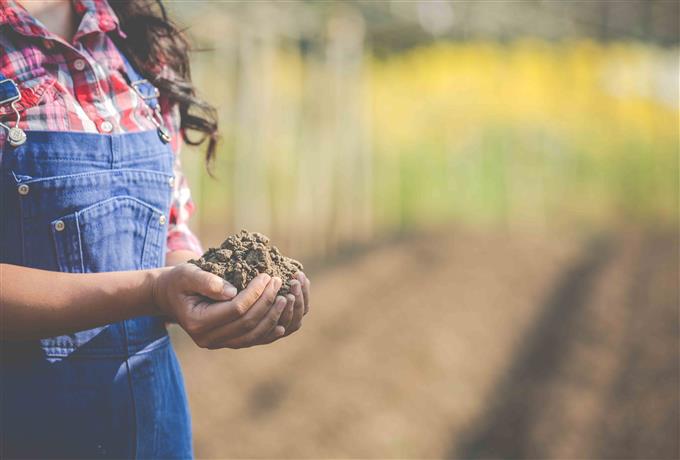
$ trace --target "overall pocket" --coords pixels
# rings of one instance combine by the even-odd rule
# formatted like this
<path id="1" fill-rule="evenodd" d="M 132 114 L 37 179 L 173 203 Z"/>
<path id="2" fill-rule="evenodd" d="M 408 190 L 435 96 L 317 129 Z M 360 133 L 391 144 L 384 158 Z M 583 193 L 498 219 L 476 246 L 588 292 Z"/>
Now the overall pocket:
<path id="1" fill-rule="evenodd" d="M 162 211 L 139 199 L 128 195 L 120 195 L 103 200 L 51 221 L 49 225 L 54 245 L 56 260 L 60 271 L 81 273 L 92 272 L 122 271 L 154 268 L 162 265 L 165 251 L 166 225 L 165 216 Z M 138 348 L 165 335 L 165 328 L 155 327 L 149 320 L 150 327 L 144 330 L 141 338 L 129 343 L 123 322 L 61 336 L 41 339 L 41 348 L 49 360 L 56 361 L 69 357 L 95 357 L 100 358 L 126 356 L 134 347 Z"/>
<path id="2" fill-rule="evenodd" d="M 163 264 L 166 229 L 166 217 L 162 211 L 132 196 L 115 196 L 54 220 L 50 224 L 60 271 L 69 272 L 93 272 L 116 271 L 155 268 Z"/>

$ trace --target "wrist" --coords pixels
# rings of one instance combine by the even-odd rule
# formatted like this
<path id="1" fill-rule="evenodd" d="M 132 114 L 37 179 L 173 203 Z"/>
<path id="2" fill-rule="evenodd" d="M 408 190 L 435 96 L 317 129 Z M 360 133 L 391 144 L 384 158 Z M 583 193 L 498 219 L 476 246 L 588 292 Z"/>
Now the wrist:
<path id="1" fill-rule="evenodd" d="M 165 314 L 161 306 L 162 304 L 162 294 L 159 288 L 159 280 L 165 271 L 172 269 L 169 267 L 162 268 L 152 269 L 143 271 L 144 275 L 143 288 L 144 296 L 144 300 L 143 304 L 147 310 L 144 315 L 156 316 Z"/>
<path id="2" fill-rule="evenodd" d="M 190 250 L 181 249 L 166 253 L 166 266 L 174 266 L 188 261 L 191 259 L 197 259 L 202 255 Z"/>

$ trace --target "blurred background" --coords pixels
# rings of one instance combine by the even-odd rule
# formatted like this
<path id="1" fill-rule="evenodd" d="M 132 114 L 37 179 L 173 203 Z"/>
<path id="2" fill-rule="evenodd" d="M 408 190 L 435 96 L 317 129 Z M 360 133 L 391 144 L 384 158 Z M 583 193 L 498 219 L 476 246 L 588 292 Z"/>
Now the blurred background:
<path id="1" fill-rule="evenodd" d="M 200 149 L 185 149 L 182 159 L 198 209 L 191 223 L 207 249 L 241 228 L 267 233 L 285 253 L 302 260 L 313 283 L 312 309 L 301 332 L 272 346 L 238 351 L 203 351 L 179 330 L 172 331 L 185 372 L 194 421 L 196 456 L 218 458 L 680 458 L 678 319 L 679 2 L 675 1 L 375 1 L 165 2 L 194 42 L 193 73 L 199 90 L 219 108 L 222 136 L 213 179 L 206 173 Z"/>

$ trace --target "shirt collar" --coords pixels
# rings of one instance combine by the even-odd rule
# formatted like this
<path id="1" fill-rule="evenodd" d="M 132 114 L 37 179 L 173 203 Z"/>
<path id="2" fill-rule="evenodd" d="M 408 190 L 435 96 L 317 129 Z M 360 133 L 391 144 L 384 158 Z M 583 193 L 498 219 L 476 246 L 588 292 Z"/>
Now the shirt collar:
<path id="1" fill-rule="evenodd" d="M 124 39 L 125 34 L 121 31 L 118 18 L 112 9 L 107 0 L 72 0 L 76 13 L 80 18 L 80 22 L 73 40 L 74 42 L 86 34 L 98 32 L 108 33 L 114 31 Z M 7 25 L 19 33 L 24 35 L 45 38 L 54 38 L 54 36 L 37 21 L 15 0 L 0 0 L 0 27 Z"/>

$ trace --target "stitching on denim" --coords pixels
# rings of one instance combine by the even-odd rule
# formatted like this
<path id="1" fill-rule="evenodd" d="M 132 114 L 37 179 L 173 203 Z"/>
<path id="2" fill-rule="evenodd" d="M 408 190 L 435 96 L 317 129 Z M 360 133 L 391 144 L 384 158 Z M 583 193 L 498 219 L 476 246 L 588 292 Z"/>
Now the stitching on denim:
<path id="1" fill-rule="evenodd" d="M 54 253 L 57 264 L 61 272 L 67 271 L 63 263 L 61 255 L 63 252 L 63 248 L 60 252 L 59 236 L 57 232 L 54 227 L 54 220 L 50 224 L 50 232 L 52 236 L 53 246 Z"/>
<path id="2" fill-rule="evenodd" d="M 146 225 L 146 232 L 144 233 L 144 237 L 142 253 L 142 267 L 143 269 L 147 268 L 147 260 L 146 262 L 148 252 L 147 250 L 147 246 L 149 238 L 149 232 L 152 231 L 151 227 L 152 223 L 152 219 L 154 216 L 154 214 L 150 214 L 147 220 Z"/>
<path id="3" fill-rule="evenodd" d="M 76 228 L 78 239 L 78 245 L 80 261 L 80 269 L 81 269 L 80 273 L 85 273 L 84 264 L 83 247 L 81 233 L 80 224 L 78 216 L 78 213 L 75 213 L 75 218 Z"/>
<path id="4" fill-rule="evenodd" d="M 126 201 L 128 200 L 138 204 L 139 205 L 154 213 L 162 214 L 161 210 L 156 208 L 148 203 L 137 198 L 129 195 L 118 195 L 95 203 L 84 208 L 76 212 L 75 214 L 80 215 L 91 212 L 112 202 L 121 201 Z"/>
<path id="5" fill-rule="evenodd" d="M 43 177 L 33 179 L 23 182 L 27 184 L 34 184 L 38 185 L 43 182 L 78 178 L 106 174 L 113 174 L 120 175 L 120 173 L 130 173 L 142 176 L 148 175 L 149 176 L 162 176 L 163 179 L 158 179 L 167 181 L 172 175 L 170 174 L 157 171 L 142 169 L 131 169 L 121 168 L 121 169 L 97 171 L 70 174 L 57 176 Z"/>
<path id="6" fill-rule="evenodd" d="M 19 204 L 20 223 L 21 247 L 21 264 L 24 265 L 26 264 L 26 249 L 25 226 L 25 204 L 22 196 L 18 196 Z"/>
<path id="7" fill-rule="evenodd" d="M 74 155 L 72 150 L 63 150 L 48 149 L 50 150 L 39 149 L 31 150 L 31 146 L 28 146 L 23 154 L 37 156 L 39 161 L 58 160 L 68 160 L 72 161 L 83 160 L 83 155 Z M 150 160 L 172 154 L 168 152 L 161 152 L 155 153 L 158 149 L 135 149 L 135 155 L 119 163 L 124 163 L 135 162 L 141 160 Z M 108 158 L 105 160 L 101 160 L 91 159 L 87 161 L 105 164 L 110 164 L 110 160 Z"/>
<path id="8" fill-rule="evenodd" d="M 156 339 L 149 343 L 146 342 L 134 343 L 129 344 L 131 352 L 135 355 L 141 355 L 153 352 L 163 348 L 169 346 L 170 342 L 169 336 L 166 335 Z M 125 358 L 129 353 L 116 348 L 111 347 L 109 348 L 99 348 L 87 352 L 81 356 L 78 356 L 77 359 L 123 358 Z M 68 358 L 70 354 L 81 349 L 80 347 L 68 346 L 41 347 L 47 358 Z"/>
<path id="9" fill-rule="evenodd" d="M 131 431 L 135 434 L 135 458 L 137 453 L 136 443 L 138 442 L 137 433 L 137 408 L 132 373 L 132 367 L 130 364 L 130 346 L 128 340 L 127 321 L 123 320 L 121 324 L 123 329 L 124 344 L 126 352 L 125 361 L 126 371 L 132 409 L 132 420 L 135 428 Z"/>

